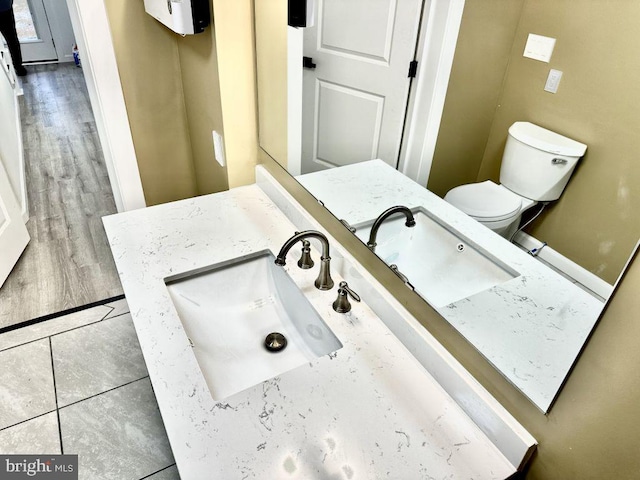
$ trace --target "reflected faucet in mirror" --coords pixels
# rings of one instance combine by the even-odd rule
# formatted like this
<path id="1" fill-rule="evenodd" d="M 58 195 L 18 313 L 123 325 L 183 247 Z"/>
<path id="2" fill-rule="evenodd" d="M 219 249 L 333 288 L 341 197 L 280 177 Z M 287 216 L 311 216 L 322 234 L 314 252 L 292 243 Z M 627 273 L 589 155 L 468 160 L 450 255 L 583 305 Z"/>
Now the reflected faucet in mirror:
<path id="1" fill-rule="evenodd" d="M 410 227 L 414 227 L 416 224 L 413 214 L 410 209 L 405 206 L 397 205 L 386 210 L 376 218 L 371 229 L 369 238 L 367 242 L 367 246 L 371 251 L 375 251 L 377 234 L 383 222 L 391 216 L 397 213 L 401 213 L 405 215 L 406 219 L 405 226 Z"/>
<path id="2" fill-rule="evenodd" d="M 330 253 L 329 242 L 325 235 L 320 232 L 313 230 L 309 230 L 301 232 L 297 232 L 284 243 L 275 260 L 275 264 L 279 266 L 286 266 L 286 256 L 290 249 L 299 241 L 303 241 L 308 238 L 316 238 L 321 242 L 322 248 L 320 270 L 319 274 L 314 284 L 319 290 L 330 290 L 334 284 L 330 274 Z M 304 252 L 306 245 L 303 248 L 303 256 L 309 252 Z M 301 266 L 300 268 L 309 268 Z"/>

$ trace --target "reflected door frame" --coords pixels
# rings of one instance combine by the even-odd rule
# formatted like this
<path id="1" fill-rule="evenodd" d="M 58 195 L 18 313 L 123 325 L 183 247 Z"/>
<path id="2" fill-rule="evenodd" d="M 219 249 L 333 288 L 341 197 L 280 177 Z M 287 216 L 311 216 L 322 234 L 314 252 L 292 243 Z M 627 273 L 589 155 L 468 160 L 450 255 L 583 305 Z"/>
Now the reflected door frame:
<path id="1" fill-rule="evenodd" d="M 444 106 L 446 95 L 465 3 L 465 0 L 431 0 L 428 12 L 423 21 L 419 35 L 417 57 L 419 64 L 418 72 L 410 90 L 408 107 L 398 167 L 399 171 L 419 184 L 426 187 L 429 177 Z"/>

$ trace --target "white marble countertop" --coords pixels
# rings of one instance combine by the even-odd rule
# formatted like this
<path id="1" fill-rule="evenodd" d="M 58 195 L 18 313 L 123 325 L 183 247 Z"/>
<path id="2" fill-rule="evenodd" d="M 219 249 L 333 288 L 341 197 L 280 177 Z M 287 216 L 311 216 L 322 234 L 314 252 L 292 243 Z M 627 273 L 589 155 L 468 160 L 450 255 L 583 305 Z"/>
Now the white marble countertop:
<path id="1" fill-rule="evenodd" d="M 288 257 L 287 271 L 344 346 L 340 350 L 220 401 L 213 401 L 166 288 L 164 278 L 268 248 L 275 254 L 296 229 L 256 185 L 219 193 L 103 218 L 106 230 L 181 477 L 185 480 L 201 478 L 247 479 L 378 478 L 506 478 L 515 471 L 513 466 L 382 322 L 366 305 L 366 297 L 347 314 L 338 314 L 330 308 L 337 291 L 323 292 L 312 287 L 318 267 L 309 272 L 295 267 L 299 249 L 294 247 Z"/>
<path id="2" fill-rule="evenodd" d="M 500 371 L 542 410 L 547 411 L 598 318 L 603 307 L 603 303 L 432 193 L 380 160 L 373 160 L 344 167 L 298 176 L 297 180 L 329 209 L 337 217 L 355 225 L 370 221 L 392 205 L 404 205 L 410 208 L 422 207 L 435 217 L 456 230 L 517 271 L 520 275 L 511 280 L 436 310 L 446 319 Z"/>

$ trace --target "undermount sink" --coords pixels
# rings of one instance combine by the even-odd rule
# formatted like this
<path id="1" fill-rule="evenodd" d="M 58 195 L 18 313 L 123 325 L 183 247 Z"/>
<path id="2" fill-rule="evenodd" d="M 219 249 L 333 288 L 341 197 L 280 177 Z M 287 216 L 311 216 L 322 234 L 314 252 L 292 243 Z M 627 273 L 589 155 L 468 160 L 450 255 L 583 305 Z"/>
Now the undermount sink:
<path id="1" fill-rule="evenodd" d="M 342 345 L 283 268 L 274 264 L 275 257 L 268 251 L 262 251 L 223 263 L 166 278 L 165 282 L 172 300 L 213 398 L 218 401 L 323 356 L 340 349 Z M 265 348 L 265 338 L 274 331 L 283 334 L 287 341 L 286 347 L 276 353 Z"/>
<path id="2" fill-rule="evenodd" d="M 519 273 L 485 252 L 479 247 L 451 228 L 440 223 L 421 208 L 413 211 L 416 223 L 415 227 L 406 227 L 404 215 L 392 216 L 382 224 L 378 231 L 375 252 L 387 265 L 395 264 L 400 272 L 406 276 L 418 294 L 436 308 L 441 307 L 483 291 L 519 276 Z M 367 244 L 373 220 L 356 226 L 356 236 Z"/>

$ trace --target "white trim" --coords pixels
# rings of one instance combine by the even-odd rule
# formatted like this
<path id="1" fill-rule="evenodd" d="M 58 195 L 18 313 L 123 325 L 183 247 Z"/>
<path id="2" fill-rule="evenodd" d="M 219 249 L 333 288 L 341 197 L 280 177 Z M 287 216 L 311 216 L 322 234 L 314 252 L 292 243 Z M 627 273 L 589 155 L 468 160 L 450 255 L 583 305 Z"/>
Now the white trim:
<path id="1" fill-rule="evenodd" d="M 603 300 L 607 300 L 613 292 L 614 287 L 586 269 L 564 256 L 549 246 L 524 232 L 519 231 L 514 238 L 515 243 L 530 252 L 537 248 L 537 253 L 535 256 L 552 266 L 565 276 L 583 286 L 588 290 L 594 293 Z"/>
<path id="2" fill-rule="evenodd" d="M 23 89 L 18 81 L 14 90 L 15 94 L 15 104 L 17 120 L 16 131 L 17 129 L 17 137 L 19 148 L 19 156 L 18 160 L 20 172 L 20 189 L 21 189 L 19 201 L 21 208 L 21 212 L 24 223 L 26 224 L 30 217 L 29 206 L 29 202 L 27 190 L 26 174 L 26 170 L 24 152 L 24 148 L 20 110 L 19 97 L 24 95 Z"/>
<path id="3" fill-rule="evenodd" d="M 3 47 L 5 41 L 0 33 L 0 49 L 3 53 L 0 59 L 0 66 L 7 78 L 8 85 L 10 86 L 12 94 L 12 115 L 14 122 L 16 136 L 11 139 L 6 139 L 7 143 L 12 144 L 15 148 L 15 152 L 18 158 L 3 158 L 0 154 L 0 163 L 3 163 L 8 176 L 17 174 L 17 179 L 18 185 L 12 185 L 12 190 L 14 187 L 19 191 L 14 191 L 15 196 L 21 210 L 21 215 L 25 225 L 29 218 L 29 207 L 26 183 L 26 173 L 24 155 L 20 109 L 19 101 L 18 97 L 23 95 L 23 90 L 19 79 L 18 81 L 13 66 L 8 60 L 10 56 L 7 48 Z M 10 130 L 2 132 L 4 142 L 6 135 L 11 135 Z M 11 140 L 15 141 L 14 145 Z"/>
<path id="4" fill-rule="evenodd" d="M 303 71 L 302 67 L 303 47 L 303 29 L 287 26 L 288 54 L 287 64 L 288 68 L 288 125 L 287 129 L 288 141 L 288 148 L 287 169 L 292 176 L 301 175 L 302 139 L 302 125 Z"/>
<path id="5" fill-rule="evenodd" d="M 411 90 L 406 125 L 398 170 L 421 185 L 426 186 L 429 177 L 447 91 L 465 0 L 431 0 L 428 11 L 423 19 L 423 25 L 421 29 L 417 56 L 419 64 L 418 71 Z"/>
<path id="6" fill-rule="evenodd" d="M 77 43 L 81 53 L 83 70 L 110 181 L 116 205 L 119 212 L 145 207 L 144 195 L 119 76 L 106 9 L 103 1 L 89 0 L 66 0 Z"/>

